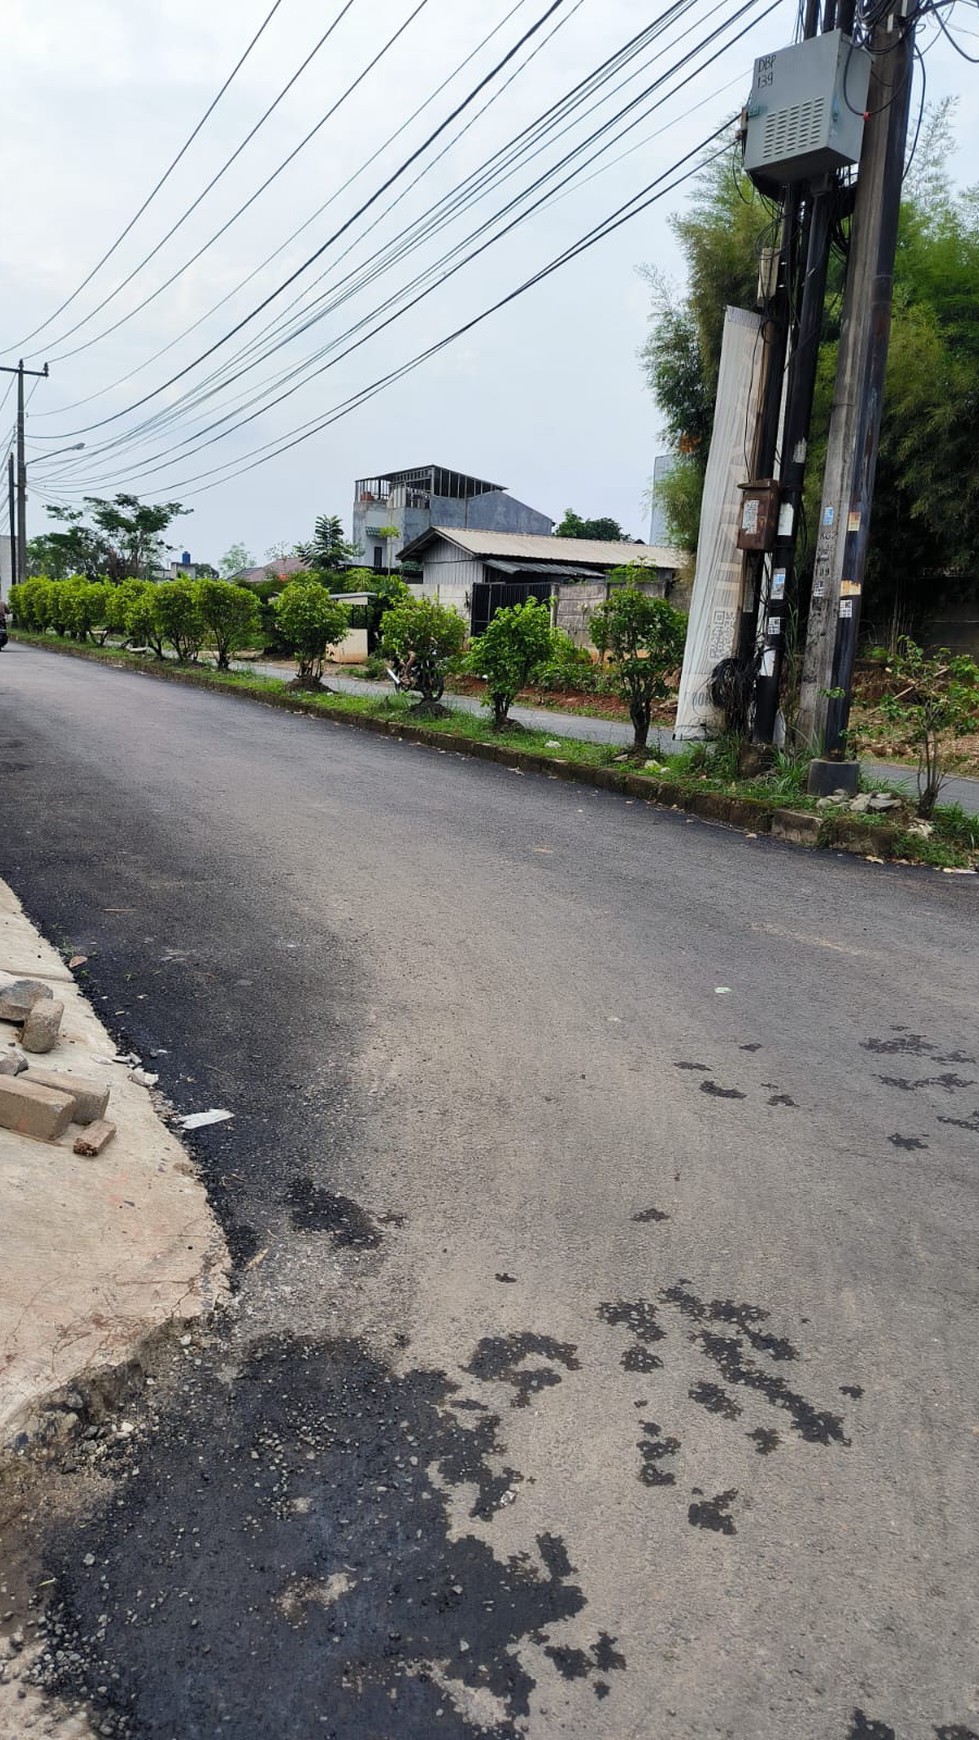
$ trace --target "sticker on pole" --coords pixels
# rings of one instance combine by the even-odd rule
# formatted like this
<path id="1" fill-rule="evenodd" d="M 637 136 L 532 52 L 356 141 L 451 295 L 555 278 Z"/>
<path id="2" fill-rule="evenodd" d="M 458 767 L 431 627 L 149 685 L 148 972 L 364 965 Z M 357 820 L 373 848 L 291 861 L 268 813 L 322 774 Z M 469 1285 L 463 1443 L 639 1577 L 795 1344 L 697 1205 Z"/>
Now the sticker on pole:
<path id="1" fill-rule="evenodd" d="M 771 583 L 770 600 L 775 601 L 785 599 L 786 569 L 774 570 Z"/>
<path id="2" fill-rule="evenodd" d="M 839 615 L 841 619 L 852 618 L 853 614 L 853 602 L 851 598 L 841 598 L 839 606 Z"/>

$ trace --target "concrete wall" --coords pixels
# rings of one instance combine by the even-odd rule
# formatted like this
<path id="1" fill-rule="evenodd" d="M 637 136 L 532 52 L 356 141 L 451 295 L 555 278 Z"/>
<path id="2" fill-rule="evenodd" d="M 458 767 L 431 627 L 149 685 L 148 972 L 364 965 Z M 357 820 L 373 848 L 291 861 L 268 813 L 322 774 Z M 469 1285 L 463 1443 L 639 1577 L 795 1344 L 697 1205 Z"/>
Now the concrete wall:
<path id="1" fill-rule="evenodd" d="M 606 580 L 561 583 L 557 588 L 556 611 L 556 626 L 570 634 L 577 644 L 592 651 L 589 624 L 592 611 L 606 600 L 609 588 Z M 663 597 L 665 592 L 666 576 L 643 582 L 639 588 L 646 596 Z"/>
<path id="2" fill-rule="evenodd" d="M 340 645 L 330 651 L 330 662 L 338 664 L 362 664 L 368 655 L 368 638 L 366 628 L 350 628 Z"/>

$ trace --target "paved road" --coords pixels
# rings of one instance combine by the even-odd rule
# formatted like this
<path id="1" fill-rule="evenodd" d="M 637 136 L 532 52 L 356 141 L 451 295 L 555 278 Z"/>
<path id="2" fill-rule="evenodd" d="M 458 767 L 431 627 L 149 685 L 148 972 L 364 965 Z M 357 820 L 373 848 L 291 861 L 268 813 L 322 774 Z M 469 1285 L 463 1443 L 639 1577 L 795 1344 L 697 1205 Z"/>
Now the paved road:
<path id="1" fill-rule="evenodd" d="M 514 719 L 529 727 L 591 742 L 630 745 L 633 738 L 631 727 L 621 721 L 564 713 L 548 708 L 513 707 L 511 712 Z M 896 763 L 863 760 L 863 769 L 867 778 L 902 787 L 913 793 L 917 793 L 917 774 L 914 768 Z M 979 815 L 979 779 L 950 777 L 943 786 L 941 802 L 958 805 L 969 815 Z M 330 685 L 345 693 L 391 694 L 390 685 L 357 678 L 346 678 L 334 671 L 329 676 Z M 669 753 L 677 748 L 671 729 L 654 727 L 649 738 L 651 753 Z M 484 711 L 480 699 L 461 695 L 447 697 L 452 706 L 471 713 Z M 275 676 L 282 676 L 282 665 L 250 666 Z"/>
<path id="2" fill-rule="evenodd" d="M 0 671 L 0 869 L 49 936 L 90 956 L 91 992 L 109 1022 L 152 1063 L 180 1111 L 226 1105 L 235 1120 L 200 1133 L 198 1155 L 241 1266 L 230 1318 L 161 1360 L 156 1387 L 122 1392 L 133 1434 L 95 1464 L 74 1450 L 88 1510 L 48 1527 L 36 1575 L 50 1593 L 48 1682 L 92 1702 L 100 1733 L 150 1740 L 433 1740 L 431 1736 L 595 1740 L 964 1740 L 979 1733 L 979 1402 L 976 1372 L 979 1103 L 974 880 L 805 853 L 564 784 L 14 647 Z"/>

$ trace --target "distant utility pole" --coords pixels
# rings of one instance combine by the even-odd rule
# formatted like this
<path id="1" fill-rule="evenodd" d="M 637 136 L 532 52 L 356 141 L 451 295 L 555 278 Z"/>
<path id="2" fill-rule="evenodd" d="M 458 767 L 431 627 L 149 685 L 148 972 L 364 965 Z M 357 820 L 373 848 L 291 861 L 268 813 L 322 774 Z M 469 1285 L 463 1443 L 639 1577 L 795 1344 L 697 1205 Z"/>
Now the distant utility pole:
<path id="1" fill-rule="evenodd" d="M 8 454 L 8 498 L 10 565 L 11 585 L 26 577 L 20 573 L 17 562 L 16 537 L 16 524 L 14 455 L 12 449 Z"/>
<path id="2" fill-rule="evenodd" d="M 817 537 L 813 584 L 804 661 L 798 731 L 802 741 L 822 746 L 823 757 L 810 765 L 810 791 L 825 791 L 856 784 L 856 763 L 844 761 L 879 442 L 884 380 L 890 333 L 893 277 L 912 83 L 914 14 L 898 9 L 873 29 L 873 62 L 866 125 L 857 186 L 836 381 Z"/>
<path id="3" fill-rule="evenodd" d="M 19 581 L 26 577 L 26 513 L 27 487 L 25 438 L 24 378 L 28 375 L 46 379 L 49 373 L 48 364 L 41 370 L 26 369 L 22 358 L 16 366 L 0 365 L 0 371 L 16 374 L 18 378 L 16 439 L 17 498 L 16 535 L 12 517 L 10 531 L 11 537 L 12 569 Z M 16 562 L 12 559 L 16 548 Z"/>

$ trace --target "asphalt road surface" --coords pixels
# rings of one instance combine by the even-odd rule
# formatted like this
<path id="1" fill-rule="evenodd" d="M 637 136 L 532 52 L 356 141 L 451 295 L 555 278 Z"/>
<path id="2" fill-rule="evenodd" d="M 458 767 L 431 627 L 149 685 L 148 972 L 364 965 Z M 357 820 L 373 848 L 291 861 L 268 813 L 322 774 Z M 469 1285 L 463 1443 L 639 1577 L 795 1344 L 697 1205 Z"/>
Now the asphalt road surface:
<path id="1" fill-rule="evenodd" d="M 226 1106 L 234 1120 L 199 1133 L 196 1151 L 239 1264 L 234 1310 L 172 1356 L 163 1379 L 125 1399 L 135 1432 L 99 1469 L 87 1511 L 42 1533 L 36 1574 L 49 1592 L 45 1683 L 90 1703 L 98 1733 L 148 1740 L 432 1740 L 432 1736 L 600 1740 L 964 1740 L 979 1733 L 979 1402 L 976 1371 L 979 1127 L 975 880 L 794 850 L 581 788 L 20 648 L 0 660 L 0 870 L 52 940 L 90 956 L 88 989 L 111 1028 L 143 1056 L 180 1112 Z"/>

